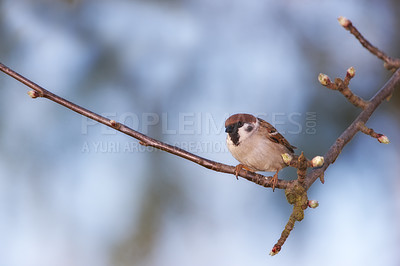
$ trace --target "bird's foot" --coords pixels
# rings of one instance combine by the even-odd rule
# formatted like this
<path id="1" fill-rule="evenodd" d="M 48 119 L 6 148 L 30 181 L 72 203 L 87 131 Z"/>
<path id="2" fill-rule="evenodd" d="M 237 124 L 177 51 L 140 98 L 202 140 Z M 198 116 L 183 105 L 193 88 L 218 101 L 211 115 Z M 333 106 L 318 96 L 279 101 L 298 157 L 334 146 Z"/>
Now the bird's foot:
<path id="1" fill-rule="evenodd" d="M 237 180 L 238 180 L 238 176 L 240 171 L 243 169 L 248 170 L 246 171 L 251 171 L 249 168 L 242 164 L 238 164 L 235 168 L 235 173 L 234 171 Z"/>
<path id="2" fill-rule="evenodd" d="M 273 175 L 272 180 L 272 186 L 273 192 L 274 192 L 278 179 L 278 174 L 280 170 L 277 170 L 275 174 Z"/>

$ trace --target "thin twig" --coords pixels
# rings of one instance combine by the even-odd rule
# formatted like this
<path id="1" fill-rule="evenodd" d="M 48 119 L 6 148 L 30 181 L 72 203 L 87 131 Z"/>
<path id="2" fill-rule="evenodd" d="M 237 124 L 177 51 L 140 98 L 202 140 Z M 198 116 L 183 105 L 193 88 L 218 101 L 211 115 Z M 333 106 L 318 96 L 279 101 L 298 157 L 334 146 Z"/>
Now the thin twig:
<path id="1" fill-rule="evenodd" d="M 298 163 L 299 161 L 298 177 L 297 181 L 286 189 L 285 190 L 285 195 L 288 202 L 293 205 L 293 210 L 285 227 L 281 234 L 280 238 L 271 250 L 270 255 L 276 255 L 281 249 L 291 232 L 294 227 L 296 221 L 302 221 L 304 217 L 304 210 L 308 207 L 309 201 L 308 202 L 307 192 L 301 180 L 307 168 L 307 161 L 303 153 L 299 156 Z"/>
<path id="2" fill-rule="evenodd" d="M 351 103 L 355 106 L 360 108 L 363 109 L 367 106 L 367 102 L 352 92 L 351 90 L 345 82 L 339 78 L 336 78 L 335 81 L 336 87 L 337 85 L 337 90 Z"/>
<path id="3" fill-rule="evenodd" d="M 27 93 L 33 98 L 43 97 L 48 99 L 70 109 L 71 110 L 121 132 L 127 135 L 139 140 L 141 145 L 150 146 L 162 150 L 198 164 L 206 168 L 219 172 L 231 174 L 235 174 L 235 167 L 207 159 L 196 155 L 180 148 L 157 140 L 132 129 L 125 125 L 109 119 L 102 116 L 80 106 L 52 93 L 4 65 L 5 64 L 0 63 L 0 70 L 24 84 L 33 90 Z M 259 174 L 244 170 L 240 170 L 239 176 L 264 187 L 272 187 L 272 177 Z M 284 189 L 293 181 L 279 180 L 278 181 L 275 187 L 280 189 Z"/>
<path id="4" fill-rule="evenodd" d="M 296 220 L 294 217 L 294 216 L 293 212 L 290 216 L 288 221 L 284 229 L 281 234 L 281 235 L 279 239 L 272 249 L 270 253 L 271 256 L 273 256 L 279 253 L 283 245 L 286 241 L 294 227 Z"/>
<path id="5" fill-rule="evenodd" d="M 387 55 L 369 42 L 358 30 L 352 23 L 350 20 L 344 17 L 339 17 L 338 19 L 340 24 L 353 35 L 354 35 L 361 44 L 364 47 L 374 55 L 378 57 L 380 59 L 385 62 L 385 67 L 388 69 L 396 69 L 400 67 L 400 60 L 397 58 L 392 58 Z"/>
<path id="6" fill-rule="evenodd" d="M 355 106 L 360 108 L 363 109 L 367 106 L 368 103 L 364 100 L 352 92 L 350 88 L 349 89 L 349 84 L 350 80 L 354 77 L 355 73 L 354 67 L 350 67 L 347 71 L 344 81 L 340 78 L 335 78 L 335 80 L 333 83 L 330 79 L 326 74 L 320 73 L 318 77 L 319 82 L 324 86 L 332 90 L 336 90 L 340 92 L 346 99 Z"/>
<path id="7" fill-rule="evenodd" d="M 380 143 L 388 144 L 390 143 L 388 138 L 384 134 L 376 133 L 372 128 L 368 128 L 364 123 L 361 122 L 357 125 L 359 126 L 359 130 L 363 133 L 377 139 Z"/>
<path id="8" fill-rule="evenodd" d="M 351 124 L 340 136 L 329 149 L 324 156 L 325 161 L 324 165 L 320 168 L 312 170 L 306 177 L 306 184 L 307 190 L 315 181 L 315 180 L 321 176 L 329 166 L 330 164 L 334 163 L 337 158 L 344 147 L 355 135 L 360 130 L 359 123 L 366 123 L 369 119 L 378 106 L 386 99 L 391 96 L 395 89 L 400 86 L 400 69 L 398 69 L 387 82 L 369 101 L 367 106 Z"/>

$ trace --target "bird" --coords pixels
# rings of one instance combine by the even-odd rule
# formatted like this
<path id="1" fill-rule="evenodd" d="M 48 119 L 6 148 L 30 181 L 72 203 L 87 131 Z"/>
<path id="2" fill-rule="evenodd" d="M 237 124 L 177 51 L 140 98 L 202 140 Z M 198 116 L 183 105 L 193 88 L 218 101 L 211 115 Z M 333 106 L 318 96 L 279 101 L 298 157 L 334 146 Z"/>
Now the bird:
<path id="1" fill-rule="evenodd" d="M 241 162 L 235 168 L 236 179 L 242 168 L 253 172 L 262 171 L 275 173 L 272 179 L 272 188 L 274 190 L 278 180 L 278 174 L 281 169 L 287 166 L 282 157 L 283 154 L 293 155 L 296 147 L 291 145 L 271 124 L 262 119 L 249 114 L 239 113 L 230 116 L 225 122 L 225 131 L 227 134 L 226 142 L 228 149 L 235 159 Z"/>

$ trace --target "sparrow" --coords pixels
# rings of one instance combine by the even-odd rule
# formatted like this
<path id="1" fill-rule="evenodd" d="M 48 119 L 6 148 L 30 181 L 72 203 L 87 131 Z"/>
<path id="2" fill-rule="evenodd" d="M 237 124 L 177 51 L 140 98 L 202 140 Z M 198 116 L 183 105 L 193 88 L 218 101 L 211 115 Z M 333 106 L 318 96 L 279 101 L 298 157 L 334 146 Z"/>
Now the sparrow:
<path id="1" fill-rule="evenodd" d="M 234 114 L 225 121 L 225 131 L 227 135 L 226 143 L 230 153 L 241 163 L 236 166 L 235 171 L 236 178 L 242 168 L 253 172 L 262 171 L 271 172 L 275 171 L 272 181 L 272 187 L 274 191 L 278 178 L 278 174 L 281 169 L 287 166 L 281 155 L 287 153 L 293 156 L 295 147 L 291 145 L 272 125 L 260 118 L 258 118 L 250 114 Z"/>

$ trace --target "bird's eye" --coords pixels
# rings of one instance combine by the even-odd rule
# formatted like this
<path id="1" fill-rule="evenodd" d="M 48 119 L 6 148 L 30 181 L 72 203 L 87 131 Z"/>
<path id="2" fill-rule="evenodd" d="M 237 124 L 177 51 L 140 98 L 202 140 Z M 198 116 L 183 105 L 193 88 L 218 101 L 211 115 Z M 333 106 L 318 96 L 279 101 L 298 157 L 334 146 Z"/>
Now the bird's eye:
<path id="1" fill-rule="evenodd" d="M 253 126 L 249 125 L 245 130 L 248 132 L 251 132 L 253 130 Z"/>
<path id="2" fill-rule="evenodd" d="M 238 127 L 239 128 L 243 126 L 243 122 L 240 121 L 237 123 Z"/>

